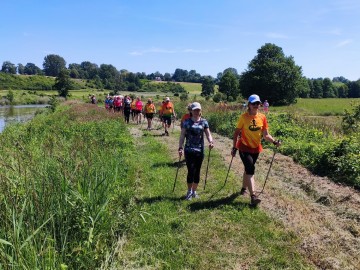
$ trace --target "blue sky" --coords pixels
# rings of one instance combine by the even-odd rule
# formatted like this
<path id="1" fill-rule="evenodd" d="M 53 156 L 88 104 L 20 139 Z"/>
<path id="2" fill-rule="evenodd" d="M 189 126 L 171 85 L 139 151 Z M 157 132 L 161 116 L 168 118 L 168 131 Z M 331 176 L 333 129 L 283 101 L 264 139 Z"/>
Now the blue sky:
<path id="1" fill-rule="evenodd" d="M 310 78 L 343 76 L 348 79 L 355 80 L 360 79 L 360 1 L 356 0 L 168 0 L 103 0 L 99 1 L 67 0 L 0 0 L 0 65 L 6 60 L 16 64 L 34 63 L 41 68 L 45 55 L 56 54 L 64 58 L 67 64 L 88 61 L 98 64 L 113 64 L 118 70 L 125 69 L 134 72 L 144 72 L 148 74 L 156 71 L 173 73 L 176 68 L 195 70 L 202 75 L 215 75 L 229 67 L 236 68 L 240 73 L 246 70 L 248 64 L 256 55 L 258 49 L 266 43 L 273 43 L 282 48 L 286 56 L 293 56 L 296 64 L 302 67 L 303 75 Z"/>

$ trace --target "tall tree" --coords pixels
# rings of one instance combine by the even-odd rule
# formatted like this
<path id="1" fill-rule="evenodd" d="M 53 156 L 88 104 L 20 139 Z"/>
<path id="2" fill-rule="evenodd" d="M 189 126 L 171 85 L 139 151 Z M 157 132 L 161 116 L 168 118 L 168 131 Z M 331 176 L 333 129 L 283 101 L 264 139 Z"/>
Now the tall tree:
<path id="1" fill-rule="evenodd" d="M 359 98 L 360 96 L 360 79 L 356 81 L 352 81 L 349 85 L 349 93 L 348 97 L 351 98 Z"/>
<path id="2" fill-rule="evenodd" d="M 239 81 L 235 74 L 232 72 L 227 72 L 225 73 L 224 73 L 219 83 L 219 92 L 223 93 L 226 95 L 226 99 L 229 101 L 231 101 L 236 99 L 240 92 L 239 85 Z"/>
<path id="3" fill-rule="evenodd" d="M 323 97 L 326 98 L 332 98 L 336 97 L 335 92 L 336 91 L 334 86 L 333 85 L 332 81 L 329 78 L 325 78 L 323 81 Z"/>
<path id="4" fill-rule="evenodd" d="M 17 67 L 17 70 L 18 74 L 23 75 L 24 73 L 24 64 L 23 66 L 20 62 Z"/>
<path id="5" fill-rule="evenodd" d="M 188 71 L 186 70 L 182 70 L 184 69 L 177 68 L 174 73 L 172 77 L 173 80 L 179 82 L 186 82 L 188 78 Z"/>
<path id="6" fill-rule="evenodd" d="M 301 67 L 296 65 L 292 56 L 288 57 L 285 56 L 282 49 L 274 44 L 267 43 L 257 51 L 258 54 L 250 62 L 246 71 L 242 73 L 240 84 L 241 91 L 244 97 L 255 93 L 259 95 L 262 99 L 266 99 L 273 104 L 278 105 L 285 105 L 294 103 L 301 92 L 301 87 L 305 86 L 304 80 L 302 76 L 302 72 Z"/>
<path id="7" fill-rule="evenodd" d="M 214 94 L 214 89 L 215 83 L 214 79 L 210 76 L 204 76 L 202 80 L 202 89 L 201 96 L 210 96 Z"/>
<path id="8" fill-rule="evenodd" d="M 24 68 L 24 73 L 28 75 L 38 75 L 42 74 L 42 70 L 33 63 L 27 63 Z"/>
<path id="9" fill-rule="evenodd" d="M 53 54 L 52 54 L 45 56 L 43 64 L 43 69 L 46 76 L 50 76 L 57 77 L 59 74 L 61 70 L 66 69 L 66 64 L 65 60 L 61 56 Z"/>
<path id="10" fill-rule="evenodd" d="M 58 90 L 59 96 L 66 98 L 67 98 L 69 91 L 70 90 L 72 85 L 71 82 L 69 74 L 69 71 L 65 69 L 62 69 L 59 73 L 55 80 L 54 88 Z"/>
<path id="11" fill-rule="evenodd" d="M 9 61 L 4 61 L 1 69 L 1 72 L 12 74 L 16 74 L 16 65 L 12 63 Z"/>

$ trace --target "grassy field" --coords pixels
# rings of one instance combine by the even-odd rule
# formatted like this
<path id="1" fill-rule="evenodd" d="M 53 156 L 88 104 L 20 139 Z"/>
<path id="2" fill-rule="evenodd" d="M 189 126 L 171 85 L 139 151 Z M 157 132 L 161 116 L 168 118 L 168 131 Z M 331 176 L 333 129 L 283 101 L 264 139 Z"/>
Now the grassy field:
<path id="1" fill-rule="evenodd" d="M 140 127 L 127 129 L 119 118 L 96 106 L 76 104 L 68 108 L 60 107 L 54 114 L 37 116 L 32 123 L 9 127 L 1 134 L 0 161 L 1 175 L 0 200 L 6 202 L 0 210 L 0 269 L 226 269 L 251 265 L 253 269 L 312 269 L 311 265 L 298 251 L 299 240 L 296 235 L 285 230 L 281 224 L 271 219 L 263 211 L 248 207 L 248 200 L 237 196 L 234 175 L 230 175 L 229 184 L 210 201 L 209 196 L 220 189 L 222 182 L 213 179 L 222 179 L 226 172 L 223 160 L 217 152 L 213 151 L 208 186 L 201 199 L 193 202 L 183 202 L 186 169 L 181 166 L 175 193 L 171 193 L 178 160 L 167 144 L 146 132 L 143 136 L 133 132 Z"/>
<path id="2" fill-rule="evenodd" d="M 271 110 L 278 112 L 287 112 L 306 115 L 311 116 L 335 116 L 342 115 L 345 109 L 350 110 L 352 104 L 360 104 L 360 99 L 342 99 L 338 98 L 316 99 L 306 99 L 298 98 L 297 103 L 289 106 L 272 107 Z"/>

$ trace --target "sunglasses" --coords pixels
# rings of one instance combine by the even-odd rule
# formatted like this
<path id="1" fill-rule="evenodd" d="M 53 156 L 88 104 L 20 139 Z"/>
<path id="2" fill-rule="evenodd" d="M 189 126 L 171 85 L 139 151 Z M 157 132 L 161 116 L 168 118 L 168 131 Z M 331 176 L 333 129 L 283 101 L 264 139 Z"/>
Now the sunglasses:
<path id="1" fill-rule="evenodd" d="M 258 105 L 256 106 L 260 105 L 260 102 L 253 102 L 255 103 L 251 103 L 251 105 L 255 105 L 253 106 Z"/>

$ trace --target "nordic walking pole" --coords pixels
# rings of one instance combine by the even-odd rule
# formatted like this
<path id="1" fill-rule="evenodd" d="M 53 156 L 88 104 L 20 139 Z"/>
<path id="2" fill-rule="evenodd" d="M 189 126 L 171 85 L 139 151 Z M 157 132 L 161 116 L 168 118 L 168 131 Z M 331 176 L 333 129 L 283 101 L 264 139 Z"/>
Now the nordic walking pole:
<path id="1" fill-rule="evenodd" d="M 207 180 L 208 171 L 210 158 L 210 153 L 212 148 L 209 148 L 208 160 L 207 164 L 206 173 L 204 185 L 204 189 L 205 191 Z"/>
<path id="2" fill-rule="evenodd" d="M 173 192 L 174 192 L 176 184 L 178 173 L 178 172 L 180 168 L 181 155 L 179 156 L 178 167 L 176 173 L 176 174 L 173 187 Z"/>
<path id="3" fill-rule="evenodd" d="M 263 193 L 265 186 L 267 182 L 270 171 L 274 160 L 276 154 L 276 150 L 274 150 L 274 151 L 271 162 L 270 163 L 270 164 L 266 177 L 262 190 L 258 193 L 258 196 Z M 280 143 L 281 142 L 280 140 L 276 143 Z"/>
<path id="4" fill-rule="evenodd" d="M 176 119 L 175 115 L 174 117 L 173 126 L 172 130 L 172 134 L 174 131 L 175 123 Z"/>
<path id="5" fill-rule="evenodd" d="M 227 172 L 226 179 L 225 179 L 223 187 L 226 185 L 228 177 L 230 171 L 234 156 L 232 156 L 231 161 L 229 165 L 229 167 Z"/>

